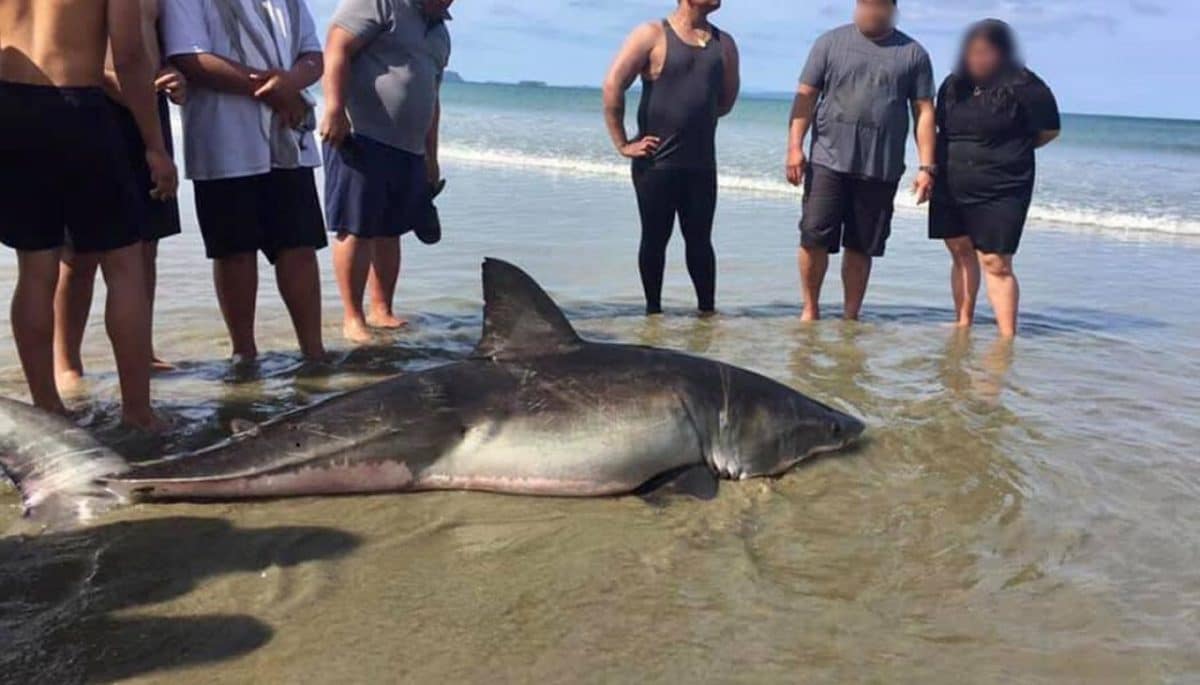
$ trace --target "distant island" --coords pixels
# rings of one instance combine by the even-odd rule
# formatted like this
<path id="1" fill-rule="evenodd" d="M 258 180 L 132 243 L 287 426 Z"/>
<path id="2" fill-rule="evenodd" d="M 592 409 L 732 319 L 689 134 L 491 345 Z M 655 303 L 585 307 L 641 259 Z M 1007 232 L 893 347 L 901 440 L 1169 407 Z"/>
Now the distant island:
<path id="1" fill-rule="evenodd" d="M 520 80 L 516 85 L 520 87 L 525 87 L 544 88 L 549 87 L 547 83 L 543 81 L 529 80 Z"/>
<path id="2" fill-rule="evenodd" d="M 443 77 L 443 83 L 466 83 L 466 81 L 458 72 L 451 70 L 445 70 Z"/>

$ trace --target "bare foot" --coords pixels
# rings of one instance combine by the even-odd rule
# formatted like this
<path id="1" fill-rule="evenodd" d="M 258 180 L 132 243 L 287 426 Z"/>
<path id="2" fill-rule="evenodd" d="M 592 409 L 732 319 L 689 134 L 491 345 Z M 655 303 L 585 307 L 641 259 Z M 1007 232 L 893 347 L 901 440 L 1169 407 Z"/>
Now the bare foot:
<path id="1" fill-rule="evenodd" d="M 155 355 L 156 356 L 152 356 L 151 367 L 152 372 L 160 373 L 173 371 L 177 369 L 175 365 L 162 359 Z"/>
<path id="2" fill-rule="evenodd" d="M 718 312 L 715 310 L 700 310 L 698 313 L 698 318 L 703 319 L 710 319 L 718 317 Z"/>
<path id="3" fill-rule="evenodd" d="M 409 322 L 402 317 L 398 317 L 391 313 L 373 313 L 367 319 L 368 325 L 375 328 L 393 330 L 407 327 Z"/>
<path id="4" fill-rule="evenodd" d="M 165 432 L 168 427 L 167 423 L 165 422 L 150 409 L 133 412 L 129 411 L 123 411 L 122 424 L 128 427 L 133 428 L 146 433 L 155 434 L 159 434 Z"/>
<path id="5" fill-rule="evenodd" d="M 56 373 L 56 385 L 59 393 L 67 395 L 72 395 L 80 391 L 83 385 L 83 374 L 75 370 L 64 370 Z"/>
<path id="6" fill-rule="evenodd" d="M 371 343 L 374 339 L 365 322 L 361 320 L 346 320 L 343 326 L 343 334 L 346 340 L 351 343 L 357 345 L 366 345 Z"/>
<path id="7" fill-rule="evenodd" d="M 812 309 L 805 307 L 802 313 L 800 321 L 805 322 L 818 322 L 821 318 L 820 311 L 817 309 Z"/>

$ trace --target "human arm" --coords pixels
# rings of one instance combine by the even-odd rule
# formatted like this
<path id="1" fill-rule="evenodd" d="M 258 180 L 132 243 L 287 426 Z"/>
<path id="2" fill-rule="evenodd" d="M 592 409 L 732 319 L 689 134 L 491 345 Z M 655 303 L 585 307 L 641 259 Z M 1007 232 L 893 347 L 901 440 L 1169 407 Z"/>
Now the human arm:
<path id="1" fill-rule="evenodd" d="M 718 108 L 718 115 L 723 118 L 732 111 L 738 99 L 741 87 L 740 68 L 740 53 L 737 45 L 732 36 L 728 34 L 722 34 L 722 48 L 724 52 L 724 78 Z"/>
<path id="2" fill-rule="evenodd" d="M 252 72 L 250 78 L 257 86 L 252 96 L 266 103 L 274 110 L 282 116 L 286 125 L 291 128 L 297 128 L 307 115 L 309 104 L 302 95 L 303 91 L 321 79 L 324 68 L 323 58 L 321 52 L 306 52 L 300 54 L 289 70 L 276 70 L 265 72 Z"/>
<path id="3" fill-rule="evenodd" d="M 1025 111 L 1029 129 L 1033 135 L 1035 148 L 1042 148 L 1060 137 L 1062 126 L 1061 117 L 1056 99 L 1049 87 L 1039 78 L 1030 72 L 1031 81 L 1018 91 L 1018 97 Z"/>
<path id="4" fill-rule="evenodd" d="M 816 106 L 820 96 L 820 90 L 803 82 L 799 87 L 793 102 L 790 118 L 786 174 L 788 182 L 794 186 L 798 186 L 802 183 L 807 163 L 804 151 L 804 141 L 809 131 Z"/>
<path id="5" fill-rule="evenodd" d="M 789 134 L 786 167 L 786 176 L 789 183 L 799 187 L 803 181 L 807 163 L 804 151 L 804 141 L 809 132 L 822 91 L 825 87 L 828 71 L 829 39 L 823 35 L 814 43 L 802 70 L 796 95 L 794 99 L 789 121 Z"/>
<path id="6" fill-rule="evenodd" d="M 322 87 L 325 97 L 325 112 L 319 129 L 321 138 L 333 145 L 340 145 L 350 132 L 351 127 L 346 108 L 346 95 L 352 57 L 366 44 L 364 40 L 356 37 L 344 28 L 335 24 L 330 29 L 326 40 L 325 55 L 326 68 Z"/>
<path id="7" fill-rule="evenodd" d="M 161 68 L 156 77 L 154 84 L 157 91 L 166 94 L 170 101 L 177 105 L 185 105 L 187 98 L 187 79 L 182 72 L 173 66 L 167 65 Z"/>
<path id="8" fill-rule="evenodd" d="M 933 99 L 919 99 L 912 102 L 915 134 L 921 167 L 931 168 L 936 166 L 936 153 L 937 137 L 936 112 Z M 923 169 L 918 172 L 914 182 L 913 191 L 918 204 L 923 204 L 931 198 L 936 178 L 930 171 Z"/>
<path id="9" fill-rule="evenodd" d="M 154 67 L 146 50 L 142 28 L 140 0 L 108 0 L 107 17 L 115 76 L 125 104 L 134 117 L 146 149 L 146 159 L 154 185 L 151 195 L 157 199 L 166 199 L 174 196 L 178 186 L 178 175 L 173 161 L 167 152 L 165 140 L 159 119 L 154 82 Z"/>
<path id="10" fill-rule="evenodd" d="M 914 180 L 913 191 L 918 205 L 928 202 L 932 196 L 936 178 L 928 169 L 936 168 L 937 150 L 937 114 L 934 101 L 935 91 L 932 63 L 927 52 L 919 47 L 914 64 L 911 89 L 908 94 L 911 105 L 914 124 L 914 129 L 921 169 Z"/>
<path id="11" fill-rule="evenodd" d="M 1059 138 L 1061 134 L 1061 130 L 1044 130 L 1038 132 L 1035 138 L 1035 148 L 1042 148 Z"/>
<path id="12" fill-rule="evenodd" d="M 642 158 L 651 156 L 661 142 L 652 135 L 630 143 L 625 126 L 626 94 L 638 75 L 648 68 L 651 54 L 658 39 L 661 29 L 653 24 L 645 24 L 634 30 L 619 51 L 605 79 L 603 86 L 603 98 L 605 122 L 614 147 L 623 155 L 630 158 Z"/>

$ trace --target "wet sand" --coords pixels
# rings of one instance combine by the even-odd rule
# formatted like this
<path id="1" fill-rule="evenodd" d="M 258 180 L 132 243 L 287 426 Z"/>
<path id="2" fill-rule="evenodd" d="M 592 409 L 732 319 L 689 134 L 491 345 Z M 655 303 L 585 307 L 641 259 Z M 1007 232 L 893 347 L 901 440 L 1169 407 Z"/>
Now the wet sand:
<path id="1" fill-rule="evenodd" d="M 707 322 L 692 318 L 680 243 L 672 245 L 666 319 L 641 318 L 632 194 L 622 182 L 454 165 L 444 210 L 448 241 L 434 250 L 408 241 L 401 309 L 415 321 L 412 332 L 382 336 L 380 350 L 336 351 L 329 366 L 300 365 L 282 309 L 264 278 L 260 338 L 267 355 L 257 369 L 232 369 L 193 220 L 184 237 L 164 243 L 158 348 L 181 368 L 156 380 L 155 393 L 175 430 L 160 442 L 131 439 L 115 428 L 115 380 L 97 315 L 88 336 L 89 394 L 74 402 L 104 439 L 135 457 L 198 447 L 225 436 L 233 419 L 260 420 L 382 377 L 451 360 L 470 350 L 479 326 L 478 262 L 485 254 L 515 261 L 544 283 L 588 337 L 678 348 L 759 370 L 868 420 L 871 440 L 851 453 L 820 459 L 776 481 L 723 484 L 718 500 L 650 506 L 637 499 L 563 501 L 453 493 L 210 505 L 142 506 L 120 512 L 94 529 L 33 539 L 0 538 L 0 680 L 15 682 L 114 681 L 154 682 L 719 681 L 1062 683 L 1194 682 L 1200 678 L 1200 475 L 1195 446 L 1200 438 L 1200 280 L 1190 277 L 1200 246 L 1184 241 L 1139 242 L 1031 227 L 1017 266 L 1026 294 L 1023 334 L 1013 347 L 997 342 L 986 317 L 974 335 L 960 336 L 949 327 L 948 261 L 914 214 L 899 215 L 889 258 L 880 262 L 865 322 L 800 325 L 794 261 L 796 206 L 780 199 L 725 195 L 718 220 L 721 317 Z M 0 393 L 25 397 L 8 332 L 0 331 Z M 0 487 L 0 527 L 18 516 L 15 494 Z M 336 293 L 325 280 L 329 341 L 338 331 Z M 0 291 L 10 292 L 14 267 L 8 253 L 0 258 Z M 829 314 L 837 315 L 837 280 L 830 280 Z"/>

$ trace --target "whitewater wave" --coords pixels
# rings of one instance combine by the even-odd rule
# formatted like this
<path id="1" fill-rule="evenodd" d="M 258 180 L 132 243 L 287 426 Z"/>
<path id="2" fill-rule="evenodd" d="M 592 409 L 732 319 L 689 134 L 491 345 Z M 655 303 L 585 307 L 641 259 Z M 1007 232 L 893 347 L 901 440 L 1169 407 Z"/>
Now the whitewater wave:
<path id="1" fill-rule="evenodd" d="M 1030 218 L 1042 223 L 1099 229 L 1107 232 L 1144 233 L 1200 237 L 1200 221 L 1192 218 L 1165 215 L 1156 216 L 1100 210 L 1054 204 L 1035 204 L 1030 211 Z M 501 149 L 480 149 L 450 144 L 442 147 L 440 152 L 442 159 L 482 166 L 502 168 L 522 168 L 576 176 L 588 176 L 627 180 L 630 173 L 628 163 L 593 160 L 583 158 L 540 155 Z M 721 173 L 718 185 L 724 190 L 741 194 L 800 199 L 800 191 L 781 180 L 752 176 Z M 922 212 L 906 188 L 902 187 L 897 197 L 897 208 L 903 211 Z"/>

